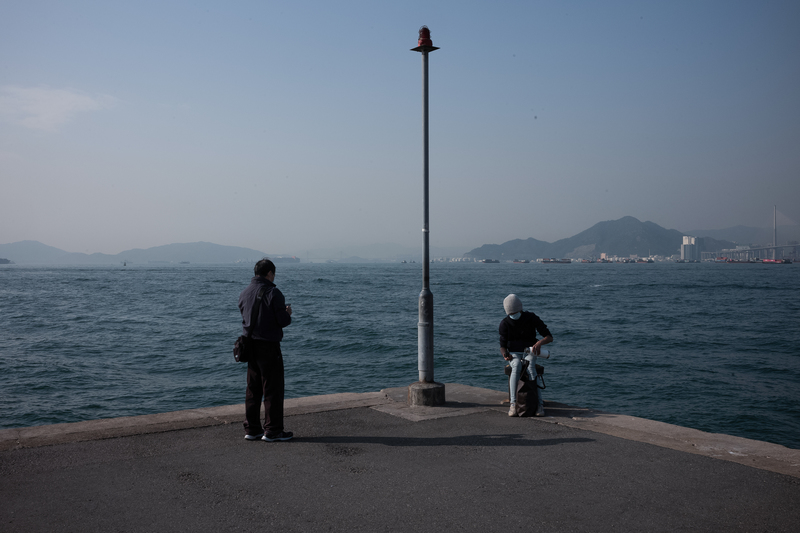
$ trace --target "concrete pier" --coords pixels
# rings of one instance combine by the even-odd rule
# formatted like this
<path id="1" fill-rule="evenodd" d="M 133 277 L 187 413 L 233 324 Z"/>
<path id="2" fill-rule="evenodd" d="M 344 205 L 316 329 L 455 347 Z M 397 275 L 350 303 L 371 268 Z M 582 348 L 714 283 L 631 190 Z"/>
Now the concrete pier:
<path id="1" fill-rule="evenodd" d="M 407 405 L 407 387 L 362 394 L 341 394 L 294 399 L 286 402 L 286 429 L 295 432 L 296 439 L 282 444 L 243 440 L 243 405 L 0 431 L 0 531 L 421 531 L 795 531 L 800 523 L 800 451 L 777 445 L 547 402 L 545 418 L 511 418 L 501 403 L 506 393 L 447 383 L 447 403 L 433 407 Z"/>

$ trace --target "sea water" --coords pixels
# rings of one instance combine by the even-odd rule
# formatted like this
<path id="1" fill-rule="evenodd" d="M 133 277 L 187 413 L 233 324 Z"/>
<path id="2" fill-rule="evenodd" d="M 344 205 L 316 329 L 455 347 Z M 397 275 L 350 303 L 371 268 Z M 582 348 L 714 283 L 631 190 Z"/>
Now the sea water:
<path id="1" fill-rule="evenodd" d="M 502 300 L 510 293 L 517 293 L 527 310 L 537 313 L 552 331 L 551 358 L 545 361 L 545 399 L 800 448 L 800 265 L 722 264 L 527 264 L 433 263 L 430 270 L 434 307 L 435 380 L 505 391 L 504 362 L 499 354 L 498 325 L 504 315 Z M 242 329 L 237 297 L 252 277 L 252 265 L 142 265 L 82 267 L 34 267 L 7 265 L 0 267 L 0 429 L 243 403 L 246 365 L 234 363 L 231 345 Z M 286 369 L 286 393 L 288 398 L 340 392 L 363 392 L 407 385 L 417 380 L 418 297 L 422 286 L 421 264 L 277 264 L 276 282 L 295 311 L 282 343 Z"/>

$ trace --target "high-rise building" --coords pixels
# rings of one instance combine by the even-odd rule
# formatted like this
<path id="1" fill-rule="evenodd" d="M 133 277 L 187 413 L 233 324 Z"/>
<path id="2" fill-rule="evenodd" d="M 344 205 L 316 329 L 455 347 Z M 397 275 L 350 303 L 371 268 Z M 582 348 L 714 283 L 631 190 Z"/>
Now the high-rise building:
<path id="1" fill-rule="evenodd" d="M 683 236 L 683 243 L 681 247 L 681 260 L 700 260 L 701 255 L 700 253 L 699 246 L 696 241 L 696 237 L 688 236 Z"/>

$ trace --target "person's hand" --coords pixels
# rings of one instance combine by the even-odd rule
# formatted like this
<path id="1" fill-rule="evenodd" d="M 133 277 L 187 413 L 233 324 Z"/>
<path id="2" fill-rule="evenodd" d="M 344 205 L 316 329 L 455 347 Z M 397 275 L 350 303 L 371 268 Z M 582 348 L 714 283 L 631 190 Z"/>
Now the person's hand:
<path id="1" fill-rule="evenodd" d="M 536 356 L 539 356 L 541 352 L 541 346 L 537 341 L 530 349 L 532 354 Z"/>
<path id="2" fill-rule="evenodd" d="M 290 304 L 286 306 L 286 311 L 291 317 L 292 313 L 292 309 L 291 304 Z"/>
<path id="3" fill-rule="evenodd" d="M 501 348 L 501 353 L 503 357 L 506 361 L 511 361 L 513 358 L 508 350 L 503 348 L 502 350 Z"/>

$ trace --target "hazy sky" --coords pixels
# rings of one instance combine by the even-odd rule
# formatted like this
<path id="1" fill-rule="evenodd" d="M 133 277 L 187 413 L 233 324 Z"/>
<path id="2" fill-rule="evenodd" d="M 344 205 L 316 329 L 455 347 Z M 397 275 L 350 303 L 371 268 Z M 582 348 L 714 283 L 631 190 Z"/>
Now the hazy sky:
<path id="1" fill-rule="evenodd" d="M 110 253 L 177 242 L 203 241 L 302 255 L 309 249 L 378 243 L 421 244 L 422 216 L 421 55 L 412 51 L 420 25 L 429 25 L 437 51 L 430 55 L 431 245 L 465 248 L 529 237 L 550 241 L 574 235 L 598 222 L 630 215 L 678 230 L 771 225 L 774 203 L 784 224 L 800 222 L 800 2 L 792 1 L 441 1 L 145 2 L 5 0 L 0 5 L 0 244 L 32 239 L 70 251 Z"/>

